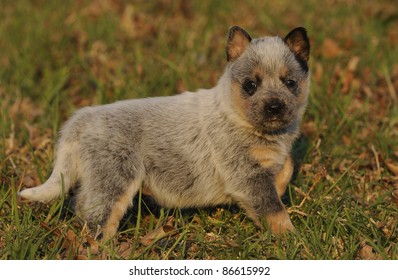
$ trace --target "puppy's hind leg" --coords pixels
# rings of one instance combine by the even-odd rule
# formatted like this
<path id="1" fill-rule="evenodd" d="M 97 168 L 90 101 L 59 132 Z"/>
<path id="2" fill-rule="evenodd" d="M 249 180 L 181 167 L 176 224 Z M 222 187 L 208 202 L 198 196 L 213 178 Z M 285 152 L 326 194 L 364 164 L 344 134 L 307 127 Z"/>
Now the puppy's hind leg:
<path id="1" fill-rule="evenodd" d="M 119 223 L 129 206 L 131 206 L 133 198 L 137 193 L 144 176 L 144 168 L 142 160 L 137 152 L 138 148 L 131 142 L 102 139 L 92 139 L 87 137 L 82 143 L 84 150 L 82 158 L 82 162 L 84 176 L 81 179 L 81 186 L 77 194 L 76 201 L 77 212 L 81 217 L 86 222 L 92 233 L 96 234 L 99 228 L 103 236 L 103 239 L 109 239 L 116 233 Z"/>
<path id="2" fill-rule="evenodd" d="M 120 221 L 127 210 L 132 204 L 134 196 L 138 193 L 141 184 L 141 180 L 133 180 L 128 184 L 118 185 L 116 189 L 112 191 L 101 186 L 101 189 L 93 188 L 89 188 L 84 182 L 80 190 L 77 195 L 77 213 L 87 224 L 92 234 L 96 236 L 101 236 L 100 238 L 105 241 L 110 239 L 116 234 Z"/>
<path id="3" fill-rule="evenodd" d="M 87 224 L 92 234 L 96 236 L 101 236 L 100 238 L 105 241 L 110 239 L 116 234 L 120 221 L 127 210 L 132 204 L 134 196 L 138 193 L 141 182 L 141 179 L 134 179 L 126 183 L 112 181 L 118 185 L 110 184 L 115 188 L 108 188 L 107 182 L 96 180 L 83 181 L 81 188 L 77 195 L 77 213 Z"/>
<path id="4" fill-rule="evenodd" d="M 109 239 L 116 234 L 121 219 L 122 219 L 128 208 L 132 206 L 132 202 L 134 197 L 137 193 L 140 187 L 141 181 L 137 180 L 133 180 L 128 188 L 115 202 L 112 208 L 109 216 L 106 222 L 102 231 L 104 241 Z"/>

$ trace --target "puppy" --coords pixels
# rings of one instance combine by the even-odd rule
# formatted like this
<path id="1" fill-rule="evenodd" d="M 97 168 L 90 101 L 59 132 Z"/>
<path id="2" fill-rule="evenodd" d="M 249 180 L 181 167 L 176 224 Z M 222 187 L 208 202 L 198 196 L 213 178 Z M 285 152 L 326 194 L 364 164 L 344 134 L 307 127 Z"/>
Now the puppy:
<path id="1" fill-rule="evenodd" d="M 292 174 L 293 167 L 290 155 L 292 144 L 299 134 L 299 125 L 306 107 L 309 88 L 309 68 L 308 64 L 310 48 L 306 30 L 300 27 L 293 30 L 284 37 L 265 37 L 254 39 L 242 28 L 233 25 L 229 31 L 226 50 L 227 64 L 225 71 L 215 87 L 207 90 L 203 89 L 194 93 L 188 92 L 174 96 L 122 101 L 102 106 L 88 107 L 78 110 L 64 126 L 60 133 L 54 169 L 49 179 L 38 187 L 26 189 L 19 193 L 21 198 L 33 201 L 48 202 L 68 191 L 78 184 L 76 210 L 94 233 L 99 227 L 105 239 L 111 238 L 117 231 L 119 223 L 141 186 L 144 193 L 152 196 L 162 207 L 203 207 L 235 202 L 245 209 L 249 217 L 260 227 L 266 222 L 273 233 L 280 234 L 294 228 L 280 198 L 285 191 Z"/>

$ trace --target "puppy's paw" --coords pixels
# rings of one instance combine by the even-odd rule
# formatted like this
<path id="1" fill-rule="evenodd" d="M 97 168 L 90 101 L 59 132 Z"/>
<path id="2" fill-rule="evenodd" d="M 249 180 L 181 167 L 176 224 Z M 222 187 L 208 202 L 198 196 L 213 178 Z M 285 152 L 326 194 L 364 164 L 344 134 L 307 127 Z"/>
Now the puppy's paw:
<path id="1" fill-rule="evenodd" d="M 282 234 L 290 231 L 291 232 L 295 232 L 295 229 L 289 217 L 288 213 L 285 210 L 280 212 L 271 214 L 266 217 L 267 223 L 269 228 L 274 234 L 278 235 L 282 235 Z"/>

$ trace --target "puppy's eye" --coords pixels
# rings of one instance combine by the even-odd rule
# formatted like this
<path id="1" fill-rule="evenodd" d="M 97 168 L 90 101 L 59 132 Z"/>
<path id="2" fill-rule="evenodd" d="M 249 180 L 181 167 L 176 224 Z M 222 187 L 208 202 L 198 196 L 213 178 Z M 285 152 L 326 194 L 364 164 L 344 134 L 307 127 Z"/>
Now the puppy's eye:
<path id="1" fill-rule="evenodd" d="M 294 90 L 296 89 L 298 85 L 296 81 L 289 79 L 285 81 L 285 82 L 286 88 L 287 86 L 290 90 Z"/>
<path id="2" fill-rule="evenodd" d="M 250 80 L 246 80 L 243 84 L 242 87 L 245 92 L 246 93 L 251 96 L 252 95 L 254 94 L 257 89 L 257 85 L 256 82 Z"/>

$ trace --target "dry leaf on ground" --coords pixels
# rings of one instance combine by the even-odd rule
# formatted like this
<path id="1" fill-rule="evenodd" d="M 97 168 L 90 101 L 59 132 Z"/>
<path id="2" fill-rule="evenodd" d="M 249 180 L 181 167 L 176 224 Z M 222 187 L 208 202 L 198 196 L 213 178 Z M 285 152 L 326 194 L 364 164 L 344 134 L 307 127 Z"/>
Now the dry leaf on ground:
<path id="1" fill-rule="evenodd" d="M 170 236 L 176 233 L 175 228 L 169 225 L 165 225 L 161 227 L 154 230 L 150 232 L 140 239 L 140 243 L 145 246 L 149 246 L 151 244 L 156 240 L 158 240 L 168 236 Z"/>
<path id="2" fill-rule="evenodd" d="M 393 161 L 388 159 L 388 160 L 385 161 L 385 163 L 389 171 L 390 171 L 396 176 L 398 176 L 398 163 L 394 163 Z"/>

